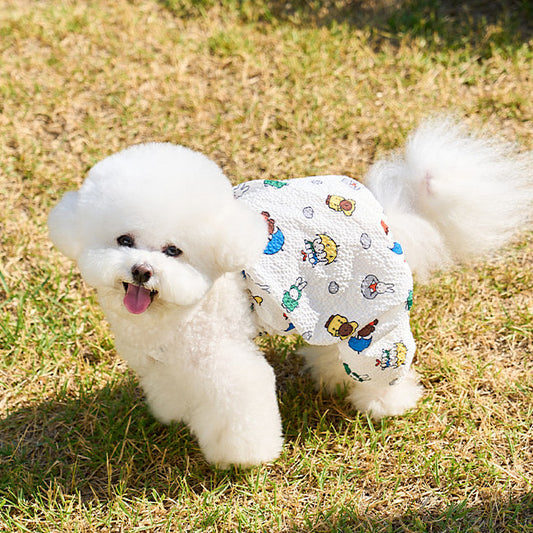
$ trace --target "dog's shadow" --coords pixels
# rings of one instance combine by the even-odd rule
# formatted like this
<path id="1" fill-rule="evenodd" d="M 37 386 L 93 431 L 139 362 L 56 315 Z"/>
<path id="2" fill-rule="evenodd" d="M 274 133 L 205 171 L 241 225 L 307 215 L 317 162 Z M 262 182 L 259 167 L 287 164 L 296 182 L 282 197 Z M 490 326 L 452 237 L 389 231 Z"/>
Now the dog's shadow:
<path id="1" fill-rule="evenodd" d="M 72 495 L 86 504 L 110 501 L 126 493 L 131 497 L 150 498 L 154 492 L 173 499 L 183 493 L 185 484 L 187 493 L 201 494 L 206 490 L 224 488 L 235 482 L 245 482 L 250 472 L 244 469 L 218 470 L 205 462 L 196 441 L 185 426 L 180 424 L 165 426 L 156 421 L 149 412 L 135 378 L 131 372 L 126 372 L 121 379 L 90 392 L 84 391 L 15 410 L 0 420 L 0 496 L 8 502 L 14 500 L 33 501 L 37 498 L 50 498 L 55 494 Z M 353 422 L 348 419 L 350 411 L 343 402 L 317 392 L 308 376 L 301 372 L 301 364 L 290 357 L 275 365 L 278 381 L 278 393 L 286 440 L 285 454 L 304 454 L 309 440 L 314 449 L 322 433 L 332 433 Z M 339 514 L 328 515 L 312 529 L 318 531 L 367 529 L 370 523 L 381 529 L 401 530 L 427 522 L 436 531 L 444 531 L 462 524 L 468 530 L 470 525 L 489 524 L 503 526 L 506 520 L 516 523 L 531 524 L 531 508 L 532 496 L 529 492 L 514 501 L 483 502 L 470 509 L 466 500 L 437 511 L 424 511 L 424 502 L 418 502 L 411 511 L 399 516 L 390 523 L 380 519 L 361 517 L 357 508 L 342 507 Z M 287 531 L 302 531 L 299 527 Z"/>
<path id="2" fill-rule="evenodd" d="M 66 494 L 77 494 L 84 501 L 107 499 L 126 490 L 140 493 L 154 489 L 159 493 L 172 494 L 178 491 L 181 483 L 186 482 L 189 490 L 201 492 L 207 486 L 215 486 L 226 481 L 229 474 L 234 480 L 246 475 L 246 470 L 234 468 L 229 471 L 219 470 L 206 463 L 196 440 L 185 425 L 176 423 L 168 426 L 159 423 L 150 413 L 133 372 L 126 372 L 120 379 L 96 390 L 86 390 L 15 410 L 0 420 L 0 493 L 32 498 L 36 491 L 57 488 Z M 295 362 L 281 364 L 275 369 L 278 376 L 278 393 L 287 449 L 304 445 L 318 427 L 333 426 L 339 422 L 340 416 L 332 400 L 317 393 L 308 377 L 300 372 L 289 375 L 287 365 L 294 369 Z"/>
<path id="3" fill-rule="evenodd" d="M 147 482 L 152 462 L 156 462 L 161 450 L 174 438 L 176 448 L 182 450 L 192 445 L 192 441 L 180 433 L 184 430 L 176 426 L 167 427 L 159 426 L 151 416 L 145 406 L 133 375 L 126 373 L 121 380 L 106 385 L 100 389 L 71 394 L 16 410 L 0 421 L 0 459 L 2 466 L 0 480 L 0 491 L 30 497 L 40 489 L 59 488 L 65 493 L 79 493 L 83 499 L 104 498 L 111 495 L 117 486 L 135 484 L 140 487 Z"/>

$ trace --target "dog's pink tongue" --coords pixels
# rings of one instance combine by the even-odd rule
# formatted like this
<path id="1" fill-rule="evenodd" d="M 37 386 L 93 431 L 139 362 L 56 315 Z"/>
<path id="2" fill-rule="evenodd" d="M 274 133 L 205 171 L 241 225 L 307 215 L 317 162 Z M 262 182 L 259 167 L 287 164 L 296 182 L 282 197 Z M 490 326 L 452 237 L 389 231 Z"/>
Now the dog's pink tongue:
<path id="1" fill-rule="evenodd" d="M 128 311 L 134 314 L 141 314 L 148 308 L 151 302 L 150 290 L 138 285 L 128 284 L 126 293 L 123 302 Z"/>

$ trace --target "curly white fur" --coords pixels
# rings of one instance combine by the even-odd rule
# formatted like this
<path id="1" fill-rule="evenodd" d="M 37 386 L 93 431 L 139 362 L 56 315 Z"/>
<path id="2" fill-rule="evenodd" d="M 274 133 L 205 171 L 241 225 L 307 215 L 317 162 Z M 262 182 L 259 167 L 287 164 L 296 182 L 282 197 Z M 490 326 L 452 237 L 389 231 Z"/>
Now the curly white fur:
<path id="1" fill-rule="evenodd" d="M 516 146 L 488 137 L 475 136 L 450 118 L 440 117 L 426 122 L 409 137 L 405 150 L 392 155 L 390 159 L 378 161 L 369 171 L 365 182 L 386 210 L 391 226 L 402 244 L 412 270 L 422 279 L 426 279 L 431 272 L 473 257 L 487 255 L 501 247 L 519 230 L 524 228 L 531 216 L 533 196 L 531 182 L 533 162 L 533 153 L 518 153 Z"/>
<path id="2" fill-rule="evenodd" d="M 267 228 L 263 216 L 253 213 L 233 198 L 232 187 L 217 165 L 204 156 L 180 146 L 154 143 L 131 147 L 95 165 L 79 191 L 67 193 L 49 216 L 50 237 L 61 251 L 76 261 L 85 280 L 97 289 L 99 299 L 116 338 L 116 348 L 138 374 L 153 414 L 165 423 L 175 420 L 186 422 L 196 436 L 208 461 L 224 467 L 233 464 L 247 466 L 275 460 L 282 447 L 282 430 L 275 392 L 274 373 L 252 340 L 257 332 L 240 271 L 259 257 L 267 242 Z M 531 195 L 522 188 L 531 176 L 528 165 L 505 146 L 471 137 L 449 120 L 425 124 L 409 140 L 404 156 L 396 155 L 392 160 L 376 163 L 366 181 L 387 210 L 395 234 L 401 236 L 411 266 L 421 275 L 474 254 L 484 253 L 502 245 L 531 212 Z M 414 372 L 396 386 L 385 389 L 349 380 L 341 365 L 338 346 L 304 348 L 303 352 L 315 378 L 331 390 L 344 383 L 351 387 L 349 397 L 355 407 L 376 418 L 401 413 L 415 405 L 422 393 Z"/>

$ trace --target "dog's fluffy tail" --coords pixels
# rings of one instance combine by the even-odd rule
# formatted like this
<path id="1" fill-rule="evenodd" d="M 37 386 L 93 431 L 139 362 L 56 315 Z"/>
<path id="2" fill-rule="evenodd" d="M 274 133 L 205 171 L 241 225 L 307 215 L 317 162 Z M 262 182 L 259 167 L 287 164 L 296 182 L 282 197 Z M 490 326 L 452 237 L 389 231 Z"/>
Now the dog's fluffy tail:
<path id="1" fill-rule="evenodd" d="M 533 198 L 533 152 L 519 154 L 514 146 L 497 141 L 472 135 L 450 118 L 438 118 L 426 122 L 410 136 L 403 153 L 396 153 L 390 159 L 379 161 L 372 166 L 366 178 L 366 183 L 384 208 L 394 235 L 402 243 L 408 263 L 421 280 L 427 279 L 430 272 L 442 269 L 469 258 L 488 254 L 499 248 L 528 223 L 532 212 Z"/>

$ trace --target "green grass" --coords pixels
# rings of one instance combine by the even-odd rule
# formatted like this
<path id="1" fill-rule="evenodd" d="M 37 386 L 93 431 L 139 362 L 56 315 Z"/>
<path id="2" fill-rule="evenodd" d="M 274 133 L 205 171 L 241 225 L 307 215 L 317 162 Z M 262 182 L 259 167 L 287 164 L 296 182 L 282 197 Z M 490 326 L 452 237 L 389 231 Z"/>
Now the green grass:
<path id="1" fill-rule="evenodd" d="M 414 412 L 376 424 L 351 410 L 340 394 L 334 398 L 315 390 L 294 352 L 299 340 L 260 339 L 261 347 L 275 368 L 286 442 L 282 456 L 273 464 L 250 469 L 216 470 L 205 463 L 195 440 L 183 425 L 162 426 L 150 415 L 135 377 L 117 357 L 112 339 L 92 291 L 83 284 L 75 268 L 52 248 L 46 233 L 46 215 L 63 192 L 79 185 L 88 169 L 101 158 L 132 143 L 153 140 L 181 143 L 202 151 L 221 164 L 234 183 L 253 178 L 282 178 L 328 172 L 360 177 L 379 154 L 402 144 L 408 132 L 426 115 L 450 109 L 476 129 L 482 126 L 530 149 L 533 145 L 531 5 L 522 0 L 508 2 L 408 0 L 351 2 L 154 0 L 71 2 L 17 0 L 0 2 L 0 373 L 0 531 L 58 532 L 208 531 L 351 532 L 428 531 L 533 532 L 533 416 L 532 240 L 530 232 L 490 261 L 465 266 L 417 288 L 412 321 L 419 347 L 417 366 L 427 393 Z"/>

